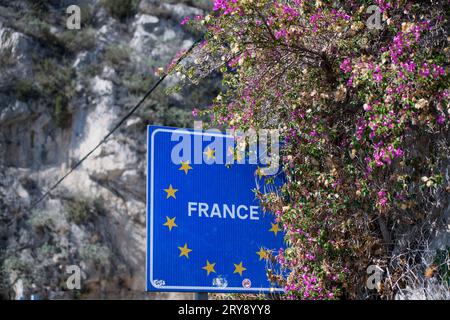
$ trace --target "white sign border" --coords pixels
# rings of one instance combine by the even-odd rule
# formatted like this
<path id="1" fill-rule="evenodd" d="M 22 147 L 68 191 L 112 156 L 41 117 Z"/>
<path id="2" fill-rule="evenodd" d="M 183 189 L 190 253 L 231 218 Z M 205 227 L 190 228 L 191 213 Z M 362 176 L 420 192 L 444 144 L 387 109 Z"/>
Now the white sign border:
<path id="1" fill-rule="evenodd" d="M 158 128 L 153 131 L 151 137 L 149 137 L 149 133 L 152 126 L 147 126 L 147 148 L 149 144 L 149 138 L 151 139 L 151 146 L 150 155 L 151 159 L 150 186 L 150 190 L 149 192 L 148 176 L 146 176 L 147 181 L 146 196 L 147 200 L 146 233 L 147 237 L 150 236 L 150 241 L 146 241 L 147 250 L 146 250 L 146 283 L 147 291 L 149 291 L 148 283 L 149 283 L 156 289 L 163 291 L 179 290 L 180 291 L 209 292 L 257 292 L 262 293 L 266 292 L 275 293 L 284 293 L 283 289 L 274 287 L 266 288 L 254 288 L 232 287 L 222 287 L 186 286 L 162 286 L 155 284 L 155 279 L 153 279 L 153 240 L 154 214 L 153 210 L 154 198 L 154 140 L 156 133 L 161 132 L 171 133 L 175 132 L 183 134 L 197 135 L 227 138 L 234 138 L 231 136 L 220 133 L 211 133 L 195 130 L 191 131 L 183 129 L 178 129 Z M 148 157 L 149 153 L 147 149 L 147 167 L 146 174 L 149 172 L 148 168 L 149 164 Z M 149 221 L 150 223 L 150 234 L 149 233 Z M 149 258 L 149 249 L 150 251 L 150 261 Z M 148 211 L 150 207 L 150 216 Z M 148 275 L 151 279 L 147 279 Z"/>

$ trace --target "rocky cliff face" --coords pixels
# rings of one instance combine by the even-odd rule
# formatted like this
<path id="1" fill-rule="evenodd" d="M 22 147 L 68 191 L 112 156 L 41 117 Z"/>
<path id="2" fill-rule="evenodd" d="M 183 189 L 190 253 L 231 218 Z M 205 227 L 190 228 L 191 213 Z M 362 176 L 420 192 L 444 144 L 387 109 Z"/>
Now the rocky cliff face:
<path id="1" fill-rule="evenodd" d="M 157 91 L 136 115 L 131 119 L 38 207 L 30 209 L 30 205 L 75 162 L 100 141 L 112 126 L 132 107 L 155 80 L 154 72 L 156 68 L 165 66 L 179 50 L 188 48 L 196 37 L 179 24 L 185 16 L 196 16 L 209 9 L 210 1 L 163 1 L 153 0 L 131 1 L 2 1 L 0 5 L 0 285 L 0 296 L 4 298 L 29 298 L 33 293 L 41 298 L 156 298 L 163 297 L 144 293 L 145 281 L 145 208 L 146 124 L 191 126 L 190 110 L 194 106 L 207 104 L 216 89 L 213 80 L 193 90 L 167 96 L 162 89 Z M 82 14 L 82 30 L 66 30 L 66 7 L 71 4 L 80 5 Z M 82 272 L 82 290 L 69 290 L 66 285 L 68 265 L 78 265 Z"/>

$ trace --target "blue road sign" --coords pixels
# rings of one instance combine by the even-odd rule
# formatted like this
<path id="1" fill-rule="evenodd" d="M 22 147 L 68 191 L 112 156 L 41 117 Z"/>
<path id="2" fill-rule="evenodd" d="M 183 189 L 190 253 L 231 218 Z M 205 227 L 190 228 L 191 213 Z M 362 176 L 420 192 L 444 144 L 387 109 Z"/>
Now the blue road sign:
<path id="1" fill-rule="evenodd" d="M 236 158 L 229 146 L 235 139 L 225 134 L 163 127 L 149 126 L 148 132 L 147 209 L 147 291 L 225 292 L 256 293 L 278 292 L 283 291 L 267 280 L 266 269 L 272 262 L 267 258 L 270 251 L 276 252 L 283 247 L 283 235 L 280 225 L 276 223 L 273 215 L 262 210 L 254 192 L 257 187 L 263 192 L 269 187 L 265 181 L 268 177 L 263 176 L 260 172 L 258 164 L 236 164 L 228 165 L 221 161 L 229 151 Z"/>

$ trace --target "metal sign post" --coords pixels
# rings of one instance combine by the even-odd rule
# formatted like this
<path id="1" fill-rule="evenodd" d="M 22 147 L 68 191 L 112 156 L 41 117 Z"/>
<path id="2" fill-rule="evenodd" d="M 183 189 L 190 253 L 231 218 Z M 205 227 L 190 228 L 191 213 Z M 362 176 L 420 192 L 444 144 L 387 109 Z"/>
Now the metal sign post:
<path id="1" fill-rule="evenodd" d="M 196 292 L 198 293 L 194 293 L 194 296 L 195 300 L 208 300 L 208 293 L 202 292 Z"/>

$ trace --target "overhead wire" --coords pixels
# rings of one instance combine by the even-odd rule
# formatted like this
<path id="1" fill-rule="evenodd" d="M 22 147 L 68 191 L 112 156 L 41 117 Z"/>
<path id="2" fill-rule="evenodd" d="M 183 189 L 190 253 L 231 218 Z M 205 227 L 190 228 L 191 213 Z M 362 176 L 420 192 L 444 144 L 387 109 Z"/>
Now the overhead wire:
<path id="1" fill-rule="evenodd" d="M 110 136 L 114 134 L 125 122 L 127 120 L 140 108 L 145 101 L 158 87 L 167 77 L 169 75 L 166 71 L 153 85 L 130 111 L 116 123 L 112 129 L 99 141 L 99 143 L 88 152 L 69 169 L 64 175 L 59 178 L 57 182 L 52 185 L 40 198 L 31 205 L 31 209 L 35 208 L 38 204 L 42 202 L 54 190 L 88 158 L 103 144 L 107 141 Z M 203 35 L 193 43 L 188 50 L 181 55 L 177 60 L 173 66 L 175 68 L 188 56 L 189 56 L 194 49 L 203 39 L 204 35 Z"/>

